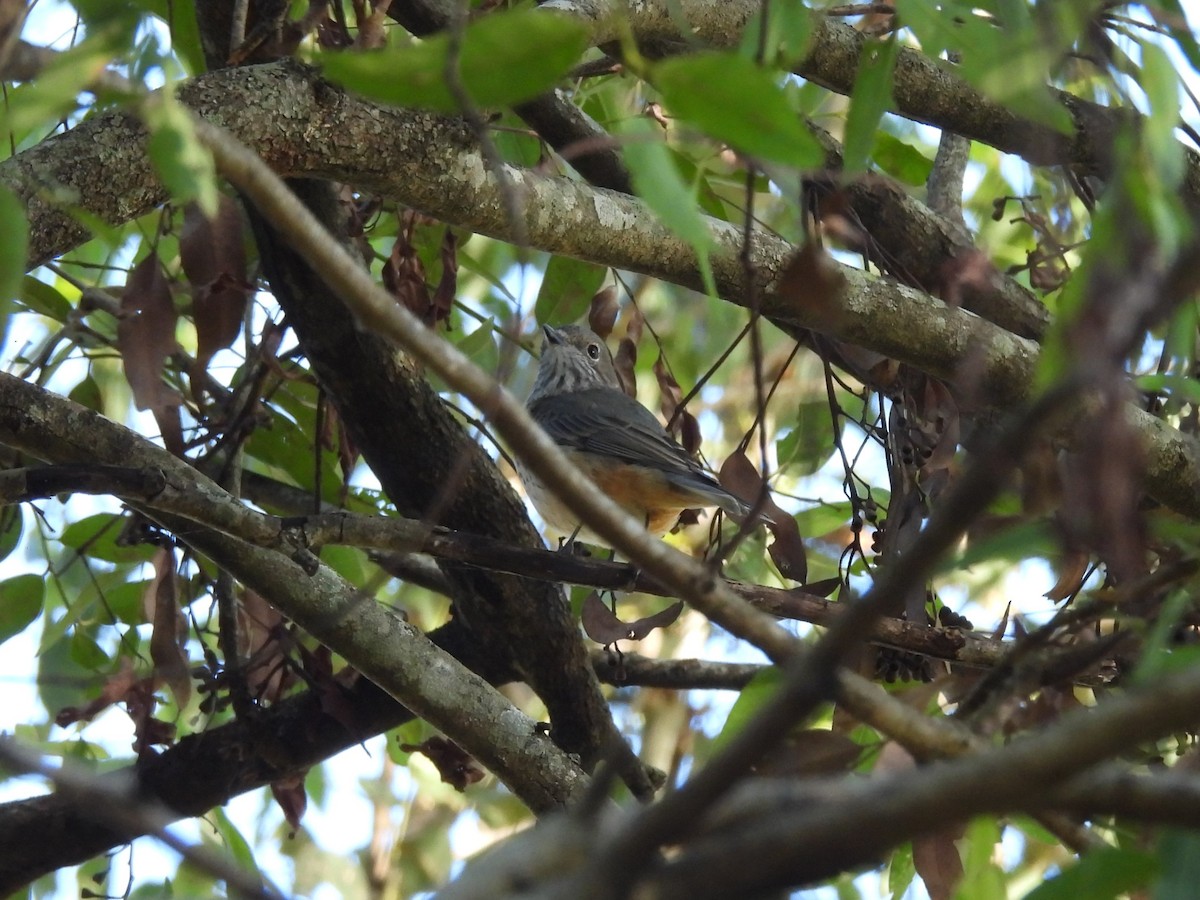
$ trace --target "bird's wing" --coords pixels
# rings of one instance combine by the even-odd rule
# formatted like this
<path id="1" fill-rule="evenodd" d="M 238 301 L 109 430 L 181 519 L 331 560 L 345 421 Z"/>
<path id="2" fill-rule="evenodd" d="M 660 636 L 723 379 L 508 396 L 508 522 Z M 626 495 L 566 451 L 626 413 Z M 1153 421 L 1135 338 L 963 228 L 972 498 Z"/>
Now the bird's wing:
<path id="1" fill-rule="evenodd" d="M 671 482 L 733 512 L 743 513 L 745 505 L 726 491 L 675 442 L 653 414 L 634 399 L 612 388 L 599 388 L 543 397 L 531 405 L 530 412 L 557 444 L 569 449 L 660 471 Z"/>

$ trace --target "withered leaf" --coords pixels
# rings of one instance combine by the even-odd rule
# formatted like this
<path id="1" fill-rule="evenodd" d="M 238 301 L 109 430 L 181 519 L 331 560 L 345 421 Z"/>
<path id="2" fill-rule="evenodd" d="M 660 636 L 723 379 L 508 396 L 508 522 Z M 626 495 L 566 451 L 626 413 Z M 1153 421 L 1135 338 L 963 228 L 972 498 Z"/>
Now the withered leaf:
<path id="1" fill-rule="evenodd" d="M 422 753 L 435 765 L 443 782 L 449 784 L 460 792 L 464 791 L 468 786 L 481 780 L 484 776 L 484 771 L 473 758 L 454 742 L 444 737 L 434 736 L 418 744 L 401 744 L 399 749 L 411 753 Z"/>
<path id="2" fill-rule="evenodd" d="M 931 900 L 950 900 L 964 873 L 962 862 L 955 841 L 963 833 L 961 827 L 944 830 L 935 834 L 913 839 L 913 858 L 915 869 L 924 882 Z"/>
<path id="3" fill-rule="evenodd" d="M 412 234 L 415 227 L 415 218 L 406 215 L 405 226 L 397 237 L 390 254 L 383 267 L 382 276 L 385 288 L 394 295 L 401 304 L 431 326 L 432 300 L 426 278 L 425 269 L 412 242 Z"/>
<path id="4" fill-rule="evenodd" d="M 677 416 L 679 424 L 679 433 L 678 438 L 680 443 L 689 455 L 695 455 L 700 448 L 702 437 L 697 419 L 689 412 L 685 410 Z"/>
<path id="5" fill-rule="evenodd" d="M 848 771 L 860 758 L 863 747 L 846 735 L 823 729 L 807 729 L 791 733 L 780 746 L 755 768 L 755 774 L 762 775 L 792 777 L 809 777 L 838 774 Z"/>
<path id="6" fill-rule="evenodd" d="M 1090 561 L 1090 555 L 1082 551 L 1076 550 L 1067 553 L 1058 563 L 1055 567 L 1058 576 L 1056 582 L 1052 588 L 1043 595 L 1047 598 L 1057 603 L 1074 595 L 1081 589 L 1088 572 Z"/>
<path id="7" fill-rule="evenodd" d="M 304 784 L 304 773 L 299 773 L 271 783 L 270 788 L 273 797 L 283 813 L 290 829 L 289 837 L 294 837 L 298 830 L 307 806 L 307 796 Z"/>
<path id="8" fill-rule="evenodd" d="M 804 587 L 804 591 L 809 594 L 820 597 L 828 597 L 836 590 L 842 586 L 844 580 L 839 576 L 835 576 L 830 578 L 808 583 Z"/>
<path id="9" fill-rule="evenodd" d="M 152 409 L 152 413 L 158 426 L 164 445 L 168 451 L 177 456 L 182 457 L 185 449 L 182 427 L 182 421 L 179 404 L 172 404 Z"/>
<path id="10" fill-rule="evenodd" d="M 836 317 L 838 309 L 837 300 L 844 286 L 845 278 L 825 251 L 810 240 L 790 260 L 779 277 L 778 286 L 778 296 L 804 312 L 803 318 L 806 323 L 813 324 L 814 313 L 819 321 L 831 321 Z"/>
<path id="11" fill-rule="evenodd" d="M 603 288 L 594 295 L 590 303 L 588 317 L 588 327 L 602 339 L 606 340 L 611 335 L 619 310 L 618 295 L 615 285 L 610 285 Z"/>
<path id="12" fill-rule="evenodd" d="M 637 358 L 637 349 L 636 344 L 630 337 L 626 336 L 620 340 L 617 351 L 613 360 L 616 373 L 622 389 L 627 395 L 636 397 L 636 377 L 634 371 Z"/>
<path id="13" fill-rule="evenodd" d="M 676 414 L 683 395 L 682 389 L 673 375 L 667 368 L 662 353 L 652 366 L 660 391 L 660 409 L 663 416 L 673 431 L 677 429 L 678 425 Z"/>
<path id="14" fill-rule="evenodd" d="M 194 322 L 197 332 L 197 363 L 203 370 L 216 352 L 231 345 L 240 331 L 252 287 L 246 280 L 246 258 L 242 220 L 236 203 L 229 196 L 221 195 L 216 215 L 209 220 L 194 202 L 186 207 L 179 239 L 181 265 L 192 289 Z"/>
<path id="15" fill-rule="evenodd" d="M 433 294 L 431 305 L 432 324 L 449 320 L 457 292 L 457 238 L 451 230 L 447 229 L 444 234 L 441 249 L 441 257 L 442 269 L 438 284 Z"/>
<path id="16" fill-rule="evenodd" d="M 139 685 L 142 680 L 134 672 L 131 659 L 121 656 L 118 671 L 106 678 L 97 697 L 81 707 L 65 707 L 56 714 L 55 723 L 60 727 L 65 727 L 80 721 L 88 721 L 113 704 L 122 701 L 139 689 Z"/>
<path id="17" fill-rule="evenodd" d="M 1005 633 L 1006 633 L 1010 616 L 1012 605 L 1010 600 L 1005 609 L 1003 616 L 991 635 L 991 639 L 995 641 L 999 641 L 1003 639 Z"/>
<path id="18" fill-rule="evenodd" d="M 635 306 L 631 306 L 626 315 L 626 335 L 632 342 L 635 346 L 641 342 L 645 324 L 645 318 L 641 311 Z"/>
<path id="19" fill-rule="evenodd" d="M 152 561 L 156 573 L 147 588 L 143 603 L 150 608 L 149 618 L 152 624 L 150 651 L 156 674 L 170 689 L 179 707 L 183 708 L 191 697 L 191 678 L 189 664 L 185 649 L 187 621 L 179 606 L 174 551 L 170 548 L 164 547 L 157 550 Z"/>
<path id="20" fill-rule="evenodd" d="M 287 664 L 286 655 L 293 642 L 287 631 L 284 616 L 256 592 L 248 589 L 243 592 L 238 608 L 240 649 L 246 661 L 244 668 L 247 693 L 263 702 L 271 703 L 278 699 L 297 679 L 292 667 Z"/>
<path id="21" fill-rule="evenodd" d="M 123 359 L 126 378 L 131 388 L 136 406 L 140 410 L 155 409 L 179 404 L 179 395 L 164 384 L 163 375 L 166 360 L 176 351 L 175 328 L 177 315 L 171 296 L 170 288 L 156 253 L 151 251 L 131 272 L 122 294 L 120 316 L 117 328 L 117 345 Z"/>
<path id="22" fill-rule="evenodd" d="M 620 640 L 640 640 L 657 628 L 669 626 L 678 618 L 684 607 L 683 601 L 679 601 L 655 614 L 627 623 L 619 619 L 600 598 L 599 594 L 593 590 L 584 600 L 581 612 L 581 620 L 585 632 L 592 640 L 604 645 L 612 644 Z"/>
<path id="23" fill-rule="evenodd" d="M 795 519 L 777 505 L 768 492 L 762 501 L 759 513 L 774 539 L 767 549 L 783 577 L 803 584 L 807 576 L 807 556 L 802 537 Z M 752 506 L 757 505 L 764 489 L 761 474 L 744 452 L 739 450 L 730 455 L 723 464 L 719 473 L 719 482 L 730 492 Z"/>
<path id="24" fill-rule="evenodd" d="M 947 306 L 958 308 L 963 305 L 964 294 L 969 291 L 977 292 L 989 290 L 998 279 L 999 273 L 987 255 L 974 247 L 954 255 L 939 266 L 940 288 L 940 296 Z"/>

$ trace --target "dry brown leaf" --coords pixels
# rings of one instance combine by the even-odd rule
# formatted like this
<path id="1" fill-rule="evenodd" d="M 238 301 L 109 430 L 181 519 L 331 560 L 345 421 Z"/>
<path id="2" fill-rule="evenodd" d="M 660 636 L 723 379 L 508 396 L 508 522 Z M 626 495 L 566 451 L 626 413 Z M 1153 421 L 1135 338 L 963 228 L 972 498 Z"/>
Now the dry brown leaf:
<path id="1" fill-rule="evenodd" d="M 628 337 L 624 337 L 619 342 L 617 351 L 613 358 L 614 367 L 623 392 L 632 397 L 636 397 L 636 376 L 634 370 L 637 358 L 637 350 L 636 343 Z"/>
<path id="2" fill-rule="evenodd" d="M 673 432 L 677 431 L 678 425 L 676 418 L 676 412 L 682 399 L 683 393 L 679 383 L 668 370 L 661 352 L 653 366 L 653 370 L 660 390 L 660 411 Z"/>
<path id="3" fill-rule="evenodd" d="M 246 280 L 247 264 L 241 216 L 236 203 L 222 194 L 216 215 L 209 220 L 195 203 L 185 208 L 179 239 L 181 265 L 192 290 L 193 317 L 197 333 L 197 363 L 201 369 L 206 368 L 214 353 L 231 345 L 240 331 L 252 287 Z"/>
<path id="4" fill-rule="evenodd" d="M 406 308 L 428 325 L 434 324 L 431 319 L 433 306 L 424 267 L 411 240 L 416 222 L 414 215 L 405 214 L 404 224 L 383 267 L 382 278 L 384 286 Z"/>
<path id="5" fill-rule="evenodd" d="M 762 501 L 759 513 L 774 538 L 767 551 L 784 577 L 802 584 L 807 576 L 807 556 L 805 547 L 795 519 L 775 503 L 768 491 Z M 761 474 L 743 451 L 736 451 L 727 458 L 721 468 L 718 479 L 722 486 L 731 493 L 752 506 L 757 505 L 763 492 L 763 482 Z"/>
<path id="6" fill-rule="evenodd" d="M 621 640 L 639 641 L 656 628 L 668 626 L 676 621 L 685 606 L 681 600 L 657 613 L 628 623 L 619 619 L 601 599 L 598 593 L 593 591 L 584 600 L 581 612 L 581 620 L 585 633 L 594 641 L 603 645 L 609 645 Z"/>
<path id="7" fill-rule="evenodd" d="M 163 375 L 166 361 L 177 349 L 175 330 L 177 315 L 171 296 L 170 288 L 156 253 L 152 252 L 131 271 L 121 298 L 121 313 L 117 329 L 117 345 L 123 359 L 126 378 L 131 388 L 136 406 L 138 410 L 157 409 L 180 403 L 179 395 L 164 384 Z"/>
<path id="8" fill-rule="evenodd" d="M 588 327 L 604 341 L 611 335 L 619 310 L 617 289 L 613 284 L 603 288 L 594 295 L 589 306 L 588 321 Z"/>
<path id="9" fill-rule="evenodd" d="M 56 714 L 55 723 L 60 727 L 65 727 L 80 721 L 89 721 L 113 704 L 124 700 L 138 689 L 142 679 L 137 676 L 133 669 L 132 661 L 129 657 L 121 656 L 118 671 L 106 678 L 101 687 L 100 694 L 94 699 L 81 707 L 65 707 Z"/>
<path id="10" fill-rule="evenodd" d="M 1084 551 L 1074 550 L 1065 554 L 1055 567 L 1057 574 L 1057 580 L 1053 587 L 1043 595 L 1047 598 L 1057 603 L 1074 595 L 1080 590 L 1087 575 L 1090 563 L 1090 555 Z"/>
<path id="11" fill-rule="evenodd" d="M 452 741 L 444 737 L 434 736 L 419 744 L 400 744 L 400 749 L 406 752 L 423 754 L 435 765 L 443 782 L 449 784 L 461 793 L 469 786 L 483 779 L 485 772 L 469 754 Z"/>
<path id="12" fill-rule="evenodd" d="M 432 325 L 444 321 L 448 324 L 457 292 L 457 238 L 451 230 L 447 229 L 444 234 L 441 249 L 441 257 L 442 269 L 440 278 L 431 300 Z"/>
<path id="13" fill-rule="evenodd" d="M 238 608 L 240 648 L 245 660 L 244 670 L 247 693 L 261 702 L 273 703 L 296 681 L 296 675 L 287 663 L 287 652 L 294 644 L 287 632 L 284 616 L 256 592 L 248 589 L 243 592 Z"/>
<path id="14" fill-rule="evenodd" d="M 962 834 L 962 827 L 958 826 L 937 833 L 916 838 L 912 841 L 914 867 L 924 882 L 931 900 L 950 900 L 964 873 L 962 862 L 955 842 Z"/>
<path id="15" fill-rule="evenodd" d="M 846 280 L 827 253 L 810 240 L 796 253 L 786 265 L 778 279 L 778 294 L 780 299 L 804 310 L 806 320 L 811 321 L 814 311 L 822 319 L 831 323 L 836 319 L 839 311 L 837 300 Z"/>
<path id="16" fill-rule="evenodd" d="M 826 776 L 844 773 L 854 766 L 862 754 L 863 747 L 846 735 L 823 729 L 808 729 L 791 733 L 780 746 L 755 768 L 755 775 L 765 776 L 800 777 Z"/>
<path id="17" fill-rule="evenodd" d="M 152 628 L 150 643 L 150 655 L 155 667 L 155 673 L 170 689 L 179 708 L 184 708 L 191 697 L 191 679 L 189 662 L 185 651 L 187 620 L 179 607 L 177 591 L 177 575 L 173 549 L 164 547 L 157 550 L 152 561 L 156 573 L 147 588 L 143 603 L 150 607 Z"/>
<path id="18" fill-rule="evenodd" d="M 299 827 L 307 806 L 307 796 L 304 784 L 305 773 L 299 773 L 271 783 L 270 788 L 273 797 L 283 813 L 290 830 L 289 837 L 294 837 Z"/>

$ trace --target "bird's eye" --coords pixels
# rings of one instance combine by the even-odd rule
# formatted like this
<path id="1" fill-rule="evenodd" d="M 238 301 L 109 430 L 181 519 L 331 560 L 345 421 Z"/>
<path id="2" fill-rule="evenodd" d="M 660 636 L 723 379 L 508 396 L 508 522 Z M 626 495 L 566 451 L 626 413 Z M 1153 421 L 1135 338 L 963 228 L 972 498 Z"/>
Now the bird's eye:
<path id="1" fill-rule="evenodd" d="M 589 358 L 593 360 L 598 360 L 600 356 L 600 348 L 598 344 L 594 343 L 589 343 L 586 348 L 586 352 Z"/>

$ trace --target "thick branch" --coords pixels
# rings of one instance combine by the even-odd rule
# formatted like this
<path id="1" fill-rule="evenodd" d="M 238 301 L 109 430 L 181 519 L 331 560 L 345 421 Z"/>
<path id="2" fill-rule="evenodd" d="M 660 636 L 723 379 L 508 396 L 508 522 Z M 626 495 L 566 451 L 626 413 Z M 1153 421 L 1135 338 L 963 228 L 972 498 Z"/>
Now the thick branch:
<path id="1" fill-rule="evenodd" d="M 1073 127 L 1069 135 L 1021 116 L 1018 112 L 994 101 L 956 75 L 951 66 L 910 48 L 900 49 L 892 78 L 892 110 L 901 115 L 1017 155 L 1035 165 L 1072 165 L 1087 173 L 1110 177 L 1115 137 L 1123 127 L 1139 128 L 1143 119 L 1135 110 L 1105 107 L 1047 86 L 1048 95 L 1062 105 Z M 589 23 L 593 43 L 617 42 L 626 27 L 641 40 L 660 46 L 679 45 L 679 21 L 688 23 L 697 38 L 715 47 L 736 47 L 748 19 L 760 6 L 753 0 L 650 0 L 634 4 L 615 0 L 552 0 L 542 5 Z M 793 68 L 796 74 L 833 91 L 850 95 L 860 68 L 860 58 L 869 36 L 845 23 L 822 17 L 816 21 L 808 55 Z M 1184 193 L 1194 204 L 1200 201 L 1200 156 L 1188 148 Z"/>
<path id="2" fill-rule="evenodd" d="M 500 191 L 461 126 L 453 121 L 403 110 L 378 108 L 324 85 L 310 72 L 290 62 L 217 73 L 193 81 L 180 94 L 199 113 L 226 126 L 261 153 L 277 172 L 306 173 L 349 182 L 394 198 L 448 221 L 499 237 L 510 236 Z M 776 278 L 793 249 L 783 241 L 759 233 L 753 256 L 765 315 L 883 353 L 957 385 L 968 404 L 1009 408 L 1027 398 L 1037 357 L 1037 346 L 966 312 L 949 308 L 928 295 L 843 267 L 844 287 L 835 302 L 800 306 L 780 296 Z M 145 212 L 164 199 L 141 152 L 143 133 L 128 116 L 110 115 L 87 120 L 68 135 L 52 138 L 0 165 L 0 179 L 30 199 L 32 262 L 40 262 L 83 239 L 80 227 L 45 199 L 47 174 L 70 185 L 103 218 L 123 220 Z M 640 272 L 690 287 L 700 287 L 695 258 L 690 246 L 666 230 L 639 200 L 574 182 L 511 167 L 508 177 L 526 194 L 526 235 L 540 249 Z M 1200 453 L 1194 441 L 1134 408 L 1128 412 L 1147 447 L 1147 489 L 1161 502 L 1189 516 L 1200 516 Z M 745 288 L 738 229 L 724 222 L 708 221 L 715 245 L 710 260 L 724 298 L 739 303 Z M 273 118 L 260 115 L 264 107 L 279 111 Z"/>
<path id="3" fill-rule="evenodd" d="M 633 890 L 662 898 L 712 898 L 767 895 L 873 863 L 895 845 L 982 813 L 1038 812 L 1064 808 L 1084 814 L 1118 812 L 1149 820 L 1197 828 L 1197 778 L 1179 773 L 1139 778 L 1107 761 L 1166 734 L 1193 728 L 1200 695 L 1200 671 L 1169 675 L 1150 686 L 1110 699 L 1098 707 L 1072 713 L 1038 733 L 999 747 L 911 770 L 868 778 L 856 774 L 835 780 L 745 781 L 700 824 L 701 835 L 682 845 Z M 573 817 L 549 819 L 510 842 L 499 852 L 468 867 L 461 878 L 439 896 L 465 898 L 517 896 L 514 891 L 499 892 L 496 886 L 535 883 L 546 886 L 540 897 L 593 897 L 599 888 L 587 862 L 622 833 L 633 813 L 592 821 L 572 840 Z M 945 742 L 948 753 L 962 752 L 971 741 L 963 737 Z"/>
<path id="4" fill-rule="evenodd" d="M 628 564 L 574 556 L 539 548 L 519 546 L 485 536 L 463 533 L 405 518 L 365 516 L 339 512 L 282 519 L 252 510 L 224 491 L 213 486 L 186 465 L 177 462 L 168 474 L 157 468 L 70 466 L 0 471 L 0 502 L 17 502 L 62 493 L 102 493 L 135 502 L 137 507 L 187 519 L 192 523 L 263 548 L 283 552 L 303 567 L 314 567 L 320 562 L 313 553 L 328 544 L 405 553 L 420 553 L 485 570 L 513 574 L 550 582 L 582 585 L 609 590 L 633 590 L 668 597 L 671 591 Z M 887 617 L 873 624 L 866 638 L 876 643 L 976 668 L 989 668 L 1001 662 L 1011 647 L 1007 643 L 959 629 L 934 628 Z M 743 599 L 773 616 L 829 627 L 845 613 L 845 605 L 796 589 L 726 582 Z M 1076 679 L 1081 684 L 1104 684 L 1097 667 Z M 19 381 L 13 389 L 33 392 L 38 390 Z M 0 433 L 10 425 L 0 416 Z"/>
<path id="5" fill-rule="evenodd" d="M 564 804 L 583 776 L 567 756 L 538 735 L 534 724 L 481 678 L 430 643 L 422 633 L 360 594 L 329 568 L 320 565 L 311 575 L 283 556 L 206 529 L 188 528 L 187 521 L 149 509 L 148 514 L 264 597 L 402 703 L 446 733 L 500 777 L 535 810 Z M 181 461 L 103 416 L 7 375 L 0 375 L 0 441 L 32 456 L 59 463 L 98 462 L 159 469 L 200 493 L 220 498 L 221 489 Z"/>

